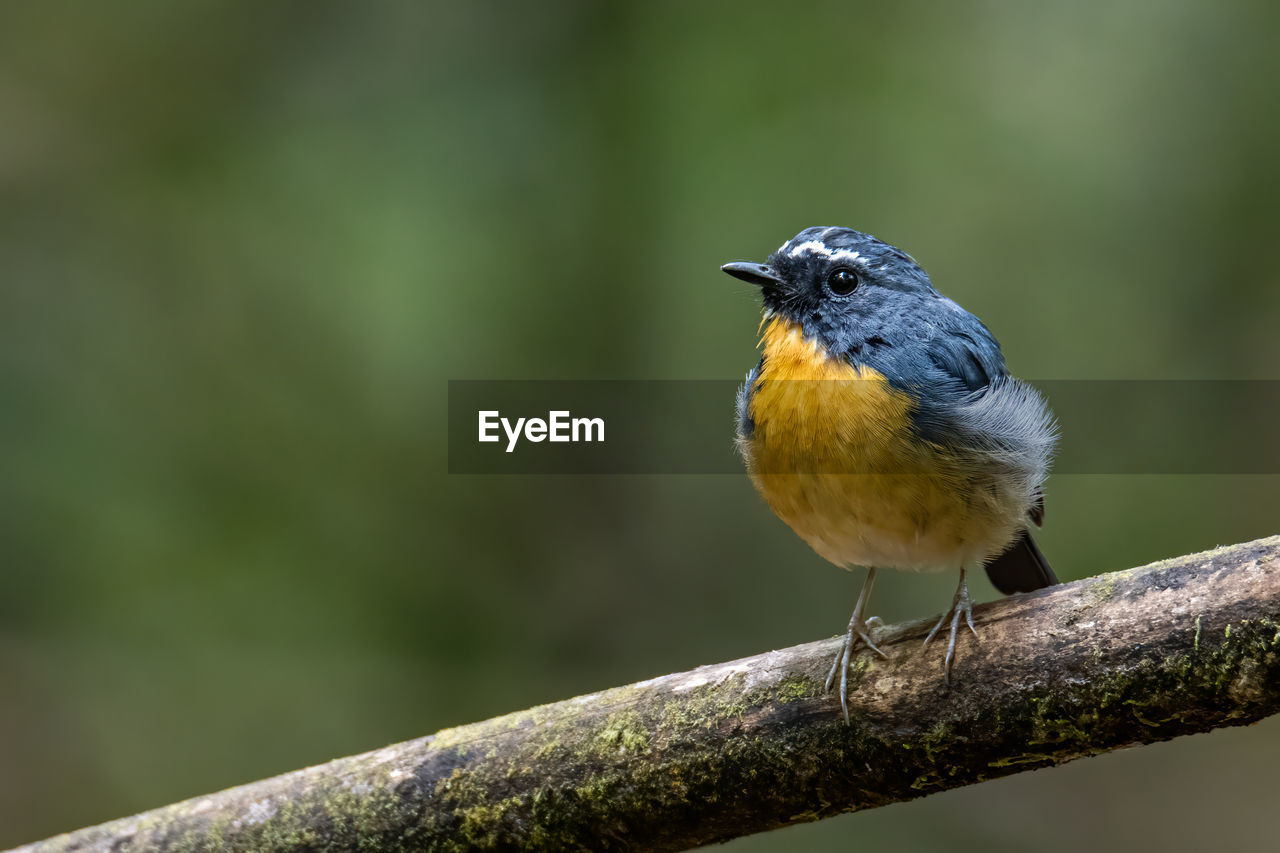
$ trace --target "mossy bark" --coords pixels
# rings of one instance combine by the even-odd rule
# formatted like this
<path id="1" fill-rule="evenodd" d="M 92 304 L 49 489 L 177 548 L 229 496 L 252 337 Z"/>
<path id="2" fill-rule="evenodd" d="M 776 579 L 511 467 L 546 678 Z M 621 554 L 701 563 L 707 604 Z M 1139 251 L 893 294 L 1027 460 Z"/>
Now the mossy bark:
<path id="1" fill-rule="evenodd" d="M 1261 719 L 1280 710 L 1280 536 L 1003 599 L 974 609 L 981 641 L 962 636 L 951 686 L 943 680 L 940 643 L 920 648 L 928 621 L 884 628 L 879 639 L 890 659 L 861 654 L 851 674 L 851 725 L 845 725 L 836 696 L 824 693 L 822 681 L 839 643 L 828 640 L 698 669 L 523 711 L 192 800 L 20 848 L 26 851 L 295 851 L 537 849 L 557 850 L 680 849 L 889 803 L 1114 749 Z"/>

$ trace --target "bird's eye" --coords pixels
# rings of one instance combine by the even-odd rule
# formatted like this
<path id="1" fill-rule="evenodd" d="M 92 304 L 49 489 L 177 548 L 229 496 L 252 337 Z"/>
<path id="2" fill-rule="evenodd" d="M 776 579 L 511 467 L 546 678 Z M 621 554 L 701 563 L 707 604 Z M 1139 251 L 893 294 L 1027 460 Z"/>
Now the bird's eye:
<path id="1" fill-rule="evenodd" d="M 833 294 L 842 296 L 852 293 L 859 284 L 859 279 L 853 271 L 846 268 L 835 269 L 828 277 L 827 284 Z"/>

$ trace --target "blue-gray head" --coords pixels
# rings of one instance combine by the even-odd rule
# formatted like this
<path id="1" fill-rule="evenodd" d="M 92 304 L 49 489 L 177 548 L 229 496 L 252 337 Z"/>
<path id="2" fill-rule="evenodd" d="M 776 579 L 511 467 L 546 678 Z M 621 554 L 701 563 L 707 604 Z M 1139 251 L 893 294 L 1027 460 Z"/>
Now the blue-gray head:
<path id="1" fill-rule="evenodd" d="M 723 265 L 724 272 L 761 287 L 765 310 L 800 325 L 807 336 L 817 339 L 833 356 L 850 355 L 869 339 L 884 336 L 887 329 L 902 328 L 911 308 L 940 298 L 923 269 L 906 253 L 865 233 L 845 227 L 814 227 L 805 229 L 775 251 L 764 264 L 739 262 Z"/>

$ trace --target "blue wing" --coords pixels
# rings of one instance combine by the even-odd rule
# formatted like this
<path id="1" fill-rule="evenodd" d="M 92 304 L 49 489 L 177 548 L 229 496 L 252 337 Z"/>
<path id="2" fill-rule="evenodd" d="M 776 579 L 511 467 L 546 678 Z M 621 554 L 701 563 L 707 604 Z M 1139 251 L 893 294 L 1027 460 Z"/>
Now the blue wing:
<path id="1" fill-rule="evenodd" d="M 930 343 L 927 353 L 930 362 L 947 376 L 961 383 L 968 392 L 980 391 L 988 387 L 995 379 L 1007 375 L 1007 369 L 998 345 L 984 326 L 979 325 L 970 331 L 951 331 L 937 337 Z"/>
<path id="2" fill-rule="evenodd" d="M 999 345 L 983 323 L 957 306 L 941 317 L 933 317 L 933 334 L 921 345 L 906 347 L 900 357 L 905 361 L 894 366 L 898 381 L 916 400 L 914 423 L 917 432 L 925 439 L 945 443 L 956 436 L 956 421 L 960 407 L 987 392 L 993 384 L 1009 375 Z"/>
<path id="3" fill-rule="evenodd" d="M 943 387 L 934 393 L 922 392 L 916 420 L 918 430 L 928 438 L 941 439 L 951 424 L 949 414 L 957 404 L 956 394 L 967 400 L 979 399 L 998 380 L 1010 377 L 998 344 L 983 323 L 970 315 L 961 328 L 952 329 L 930 341 L 927 351 L 928 360 L 944 377 Z M 1003 593 L 1028 592 L 1057 583 L 1056 576 L 1027 530 L 1023 529 L 1005 551 L 989 560 L 984 567 L 993 585 Z M 1034 502 L 1029 509 L 1029 519 L 1038 526 L 1042 522 L 1044 510 L 1043 497 L 1037 489 Z M 948 381 L 955 384 L 949 392 L 944 388 Z"/>

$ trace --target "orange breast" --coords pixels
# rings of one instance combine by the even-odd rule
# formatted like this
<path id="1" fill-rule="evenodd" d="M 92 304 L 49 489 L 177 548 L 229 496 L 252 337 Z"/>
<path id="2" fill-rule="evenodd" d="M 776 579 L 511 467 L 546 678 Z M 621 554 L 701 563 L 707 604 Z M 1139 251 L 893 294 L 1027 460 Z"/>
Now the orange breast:
<path id="1" fill-rule="evenodd" d="M 909 396 L 894 390 L 879 372 L 830 357 L 815 340 L 805 338 L 798 325 L 775 317 L 767 322 L 762 339 L 765 357 L 749 410 L 755 426 L 752 443 L 759 452 L 754 458 L 758 470 L 786 472 L 807 471 L 887 471 L 908 460 L 899 458 L 904 451 L 910 452 L 910 414 L 913 407 Z"/>
<path id="2" fill-rule="evenodd" d="M 774 512 L 821 555 L 837 565 L 924 570 L 952 569 L 979 563 L 1008 531 L 990 529 L 1002 510 L 973 499 L 973 488 L 958 463 L 937 446 L 923 441 L 912 430 L 913 400 L 892 386 L 880 372 L 831 357 L 817 342 L 805 338 L 799 326 L 777 317 L 767 320 L 763 333 L 764 361 L 748 408 L 755 430 L 740 443 L 753 483 Z"/>

